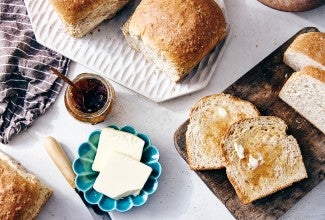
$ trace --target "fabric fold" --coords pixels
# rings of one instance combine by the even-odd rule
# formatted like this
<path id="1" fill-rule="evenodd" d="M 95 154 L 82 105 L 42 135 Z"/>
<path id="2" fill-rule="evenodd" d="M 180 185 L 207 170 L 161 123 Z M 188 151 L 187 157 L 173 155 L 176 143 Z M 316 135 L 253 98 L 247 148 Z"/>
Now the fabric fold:
<path id="1" fill-rule="evenodd" d="M 59 54 L 41 45 L 36 41 L 30 21 L 28 17 L 27 10 L 22 0 L 0 0 L 0 142 L 7 144 L 10 140 L 12 136 L 29 127 L 36 118 L 43 114 L 50 105 L 54 103 L 63 85 L 63 81 L 50 71 L 50 67 L 56 68 L 64 74 L 66 74 L 70 60 Z"/>

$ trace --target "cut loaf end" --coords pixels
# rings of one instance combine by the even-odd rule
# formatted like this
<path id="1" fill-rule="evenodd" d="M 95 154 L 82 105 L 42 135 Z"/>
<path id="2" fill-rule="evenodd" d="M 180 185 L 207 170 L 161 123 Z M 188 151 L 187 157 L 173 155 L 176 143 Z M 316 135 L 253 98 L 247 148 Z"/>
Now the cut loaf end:
<path id="1" fill-rule="evenodd" d="M 131 48 L 137 51 L 140 51 L 148 61 L 152 61 L 158 68 L 165 72 L 170 79 L 175 82 L 179 82 L 187 73 L 187 70 L 183 70 L 176 65 L 171 62 L 168 61 L 163 55 L 158 53 L 147 43 L 139 36 L 131 34 L 129 30 L 129 24 L 130 20 L 129 20 L 123 25 L 122 30 L 124 35 L 127 42 Z"/>
<path id="2" fill-rule="evenodd" d="M 300 71 L 304 67 L 309 66 L 313 66 L 325 70 L 325 33 L 321 32 L 311 32 L 299 35 L 290 45 L 284 54 L 284 62 L 289 66 L 296 71 Z"/>
<path id="3" fill-rule="evenodd" d="M 279 97 L 299 113 L 305 118 L 313 124 L 325 134 L 325 71 L 314 67 L 309 66 L 302 69 L 301 71 L 293 73 L 287 81 L 279 93 Z"/>
<path id="4" fill-rule="evenodd" d="M 124 7 L 129 0 L 114 0 L 98 1 L 100 0 L 92 1 L 77 1 L 70 3 L 65 1 L 55 0 L 51 0 L 51 2 L 59 16 L 61 20 L 64 24 L 68 32 L 72 37 L 76 38 L 80 38 L 87 34 L 95 28 L 102 22 L 107 19 L 112 18 L 117 12 L 119 10 Z"/>

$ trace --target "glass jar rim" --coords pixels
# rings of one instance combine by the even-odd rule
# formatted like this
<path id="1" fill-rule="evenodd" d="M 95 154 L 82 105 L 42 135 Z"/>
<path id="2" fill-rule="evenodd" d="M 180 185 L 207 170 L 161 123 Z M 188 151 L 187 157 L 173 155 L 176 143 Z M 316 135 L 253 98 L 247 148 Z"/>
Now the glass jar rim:
<path id="1" fill-rule="evenodd" d="M 72 86 L 68 85 L 65 92 L 65 97 L 66 101 L 69 106 L 70 110 L 75 114 L 80 116 L 81 117 L 91 119 L 89 118 L 94 118 L 99 116 L 105 112 L 111 105 L 113 101 L 115 94 L 114 90 L 111 84 L 103 77 L 97 74 L 91 73 L 82 73 L 78 75 L 71 81 L 75 83 L 83 79 L 96 79 L 100 81 L 105 87 L 107 91 L 107 99 L 105 103 L 102 108 L 101 107 L 98 111 L 91 113 L 89 113 L 81 111 L 75 107 L 73 105 L 71 102 L 71 98 L 70 93 L 71 95 Z"/>

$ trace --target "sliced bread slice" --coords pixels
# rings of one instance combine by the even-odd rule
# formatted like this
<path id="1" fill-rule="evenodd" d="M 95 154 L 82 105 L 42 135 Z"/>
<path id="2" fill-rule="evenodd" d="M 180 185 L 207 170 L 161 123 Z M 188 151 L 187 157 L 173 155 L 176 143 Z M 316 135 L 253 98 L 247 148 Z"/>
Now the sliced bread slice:
<path id="1" fill-rule="evenodd" d="M 229 94 L 214 94 L 201 99 L 190 109 L 190 122 L 186 134 L 186 146 L 190 168 L 194 170 L 198 170 L 219 169 L 224 167 L 222 159 L 221 148 L 221 142 L 225 133 L 226 133 L 231 124 L 240 120 L 259 116 L 259 112 L 254 105 L 247 101 L 242 100 Z"/>
<path id="2" fill-rule="evenodd" d="M 286 131 L 287 127 L 285 123 L 282 119 L 272 116 L 261 116 L 256 118 L 243 120 L 232 125 L 224 141 L 222 149 L 225 160 L 226 172 L 229 179 L 241 201 L 246 204 L 266 196 L 273 193 L 307 177 L 306 169 L 305 168 L 298 143 L 293 136 L 287 136 Z"/>
<path id="3" fill-rule="evenodd" d="M 302 69 L 301 71 L 293 73 L 287 81 L 279 93 L 279 97 L 285 102 L 298 112 L 309 121 L 313 124 L 325 134 L 325 71 L 314 67 L 309 66 Z"/>
<path id="4" fill-rule="evenodd" d="M 325 70 L 325 33 L 319 32 L 310 32 L 298 36 L 284 53 L 284 62 L 289 66 L 296 71 L 300 70 L 306 66 L 314 66 L 319 68 Z"/>

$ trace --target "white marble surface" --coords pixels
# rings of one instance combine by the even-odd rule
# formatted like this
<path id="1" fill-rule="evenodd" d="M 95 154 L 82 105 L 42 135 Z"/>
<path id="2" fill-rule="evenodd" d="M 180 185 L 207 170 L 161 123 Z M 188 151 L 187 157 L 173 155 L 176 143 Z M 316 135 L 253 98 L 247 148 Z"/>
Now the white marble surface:
<path id="1" fill-rule="evenodd" d="M 226 4 L 230 20 L 231 31 L 230 40 L 222 59 L 209 84 L 204 90 L 159 104 L 153 102 L 125 88 L 113 83 L 117 93 L 117 101 L 113 113 L 108 118 L 106 122 L 95 126 L 78 122 L 68 114 L 64 106 L 62 92 L 54 105 L 47 111 L 45 115 L 35 121 L 33 126 L 13 139 L 9 145 L 0 145 L 1 149 L 19 161 L 29 170 L 39 176 L 47 184 L 55 190 L 54 195 L 42 211 L 39 219 L 91 219 L 89 213 L 76 193 L 72 190 L 54 165 L 45 151 L 42 144 L 44 137 L 51 135 L 61 142 L 72 160 L 76 157 L 78 145 L 87 139 L 89 132 L 109 124 L 132 125 L 142 132 L 146 133 L 151 137 L 153 144 L 159 148 L 163 169 L 157 192 L 150 196 L 146 204 L 141 207 L 135 208 L 126 213 L 111 213 L 112 219 L 227 219 L 234 219 L 223 205 L 211 192 L 194 172 L 190 171 L 187 165 L 179 155 L 176 150 L 173 143 L 173 135 L 176 129 L 186 120 L 190 106 L 200 98 L 206 95 L 220 92 L 241 76 L 300 29 L 307 26 L 314 26 L 325 32 L 325 6 L 308 12 L 300 13 L 289 13 L 276 11 L 268 8 L 256 1 L 248 0 L 227 0 Z M 281 219 L 325 219 L 325 182 L 323 181 L 284 215 Z M 79 73 L 89 71 L 79 64 L 71 63 L 69 74 L 71 79 Z"/>

